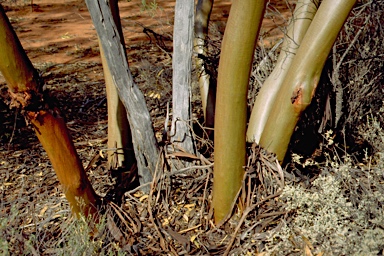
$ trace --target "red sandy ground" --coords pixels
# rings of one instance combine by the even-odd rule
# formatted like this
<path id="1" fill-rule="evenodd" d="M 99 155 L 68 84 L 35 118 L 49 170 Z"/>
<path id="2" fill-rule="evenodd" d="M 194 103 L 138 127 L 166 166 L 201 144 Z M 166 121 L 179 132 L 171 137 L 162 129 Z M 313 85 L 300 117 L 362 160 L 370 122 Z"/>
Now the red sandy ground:
<path id="1" fill-rule="evenodd" d="M 21 6 L 8 4 L 8 8 L 7 16 L 10 18 L 23 46 L 32 62 L 43 62 L 66 63 L 93 61 L 99 62 L 100 58 L 97 52 L 92 54 L 93 49 L 98 49 L 98 43 L 96 33 L 86 6 L 84 1 L 78 1 L 62 0 L 60 1 L 34 0 L 33 11 L 30 5 Z M 127 46 L 129 46 L 143 42 L 148 41 L 147 35 L 143 33 L 143 26 L 147 27 L 159 34 L 171 34 L 173 27 L 174 1 L 157 0 L 158 7 L 155 11 L 150 11 L 143 10 L 141 1 L 134 0 L 129 2 L 123 1 L 119 3 L 121 20 Z M 215 4 L 215 11 L 211 18 L 214 21 L 226 19 L 227 14 L 230 8 L 230 1 L 220 0 Z M 84 54 L 84 56 L 74 56 L 70 53 L 83 52 L 88 50 L 90 54 Z"/>
<path id="2" fill-rule="evenodd" d="M 34 0 L 32 5 L 18 0 L 16 4 L 12 4 L 7 1 L 3 4 L 24 48 L 33 63 L 42 63 L 46 62 L 68 64 L 79 62 L 100 62 L 97 37 L 86 6 L 84 1 L 62 0 L 58 1 L 50 0 Z M 172 35 L 174 9 L 175 1 L 161 0 L 155 0 L 158 6 L 155 11 L 143 10 L 141 1 L 134 0 L 119 2 L 122 23 L 127 49 L 131 46 L 146 42 L 150 39 L 143 32 L 143 25 L 159 34 Z M 220 32 L 224 32 L 225 22 L 228 16 L 231 4 L 231 0 L 216 0 L 211 18 L 212 23 Z M 269 17 L 264 21 L 261 33 L 267 32 L 272 41 L 282 36 L 281 31 L 275 26 L 284 23 L 284 19 L 275 17 Z M 277 9 L 284 17 L 288 17 L 290 12 L 287 8 L 285 1 L 274 0 L 269 3 L 270 9 Z M 131 62 L 129 56 L 134 53 L 128 51 L 128 57 Z"/>

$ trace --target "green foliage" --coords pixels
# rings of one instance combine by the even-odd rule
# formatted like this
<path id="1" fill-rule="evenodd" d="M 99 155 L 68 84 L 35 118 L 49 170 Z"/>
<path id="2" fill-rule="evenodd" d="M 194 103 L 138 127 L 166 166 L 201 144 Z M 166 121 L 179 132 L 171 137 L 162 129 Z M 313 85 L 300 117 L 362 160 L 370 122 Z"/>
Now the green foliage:
<path id="1" fill-rule="evenodd" d="M 298 252 L 291 255 L 300 255 L 307 246 L 312 252 L 317 253 L 323 252 L 327 255 L 377 255 L 384 246 L 384 230 L 382 224 L 384 220 L 383 212 L 384 196 L 382 168 L 370 168 L 353 166 L 347 161 L 335 168 L 329 167 L 325 168 L 320 176 L 314 180 L 311 187 L 307 188 L 300 185 L 287 185 L 280 199 L 286 203 L 286 209 L 294 214 L 291 222 L 283 224 L 281 229 L 270 237 L 266 246 L 268 251 L 273 255 L 286 255 L 286 252 Z"/>
<path id="2" fill-rule="evenodd" d="M 141 3 L 142 3 L 141 10 L 142 11 L 146 11 L 153 17 L 155 16 L 155 12 L 158 8 L 158 4 L 157 4 L 156 0 L 152 0 L 152 1 L 147 3 L 147 0 L 142 0 Z"/>
<path id="3" fill-rule="evenodd" d="M 361 136 L 365 140 L 372 146 L 374 151 L 376 155 L 374 159 L 380 163 L 384 164 L 384 143 L 383 145 L 384 137 L 384 130 L 382 125 L 384 124 L 384 120 L 383 116 L 384 112 L 384 100 L 383 105 L 380 109 L 378 113 L 374 115 L 372 113 L 366 117 L 366 123 L 362 123 L 358 129 Z M 379 167 L 383 167 L 382 165 Z"/>
<path id="4" fill-rule="evenodd" d="M 19 226 L 22 221 L 18 213 L 17 206 L 11 208 L 10 213 L 7 218 L 0 218 L 0 255 L 37 255 L 43 253 L 54 255 L 68 255 L 69 251 L 71 255 L 124 255 L 126 254 L 117 243 L 112 241 L 110 234 L 106 228 L 106 219 L 103 215 L 96 227 L 100 234 L 90 237 L 89 232 L 88 222 L 84 216 L 78 219 L 72 218 L 66 214 L 62 214 L 55 222 L 48 225 L 44 225 L 45 228 L 41 228 L 39 222 L 32 225 Z M 55 227 L 58 223 L 60 227 L 60 232 L 56 237 L 50 232 L 50 228 Z"/>
<path id="5" fill-rule="evenodd" d="M 62 223 L 62 230 L 63 230 L 61 239 L 58 240 L 57 244 L 58 248 L 55 254 L 60 255 L 68 255 L 68 250 L 70 249 L 72 255 L 126 255 L 117 244 L 112 242 L 108 243 L 109 238 L 105 238 L 107 233 L 105 228 L 106 226 L 106 221 L 105 217 L 102 217 L 99 224 L 97 224 L 97 230 L 99 230 L 101 235 L 97 235 L 94 237 L 89 237 L 89 231 L 88 222 L 83 215 L 80 219 L 74 219 L 67 227 L 66 223 Z"/>
<path id="6" fill-rule="evenodd" d="M 12 206 L 8 215 L 7 218 L 0 218 L 0 255 L 29 254 L 34 254 L 35 250 L 32 245 L 37 243 L 36 236 L 32 234 L 29 236 L 24 238 L 23 230 L 20 226 L 20 219 L 18 215 L 18 210 L 17 206 Z"/>

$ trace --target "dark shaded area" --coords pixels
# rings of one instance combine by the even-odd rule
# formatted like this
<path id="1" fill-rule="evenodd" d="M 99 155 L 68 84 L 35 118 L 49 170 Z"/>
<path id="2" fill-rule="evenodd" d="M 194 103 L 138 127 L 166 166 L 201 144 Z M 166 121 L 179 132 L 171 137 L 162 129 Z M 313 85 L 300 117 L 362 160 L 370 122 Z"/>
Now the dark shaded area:
<path id="1" fill-rule="evenodd" d="M 331 59 L 328 59 L 325 65 L 314 97 L 311 103 L 303 113 L 302 116 L 297 124 L 287 151 L 284 161 L 284 165 L 290 164 L 293 169 L 298 168 L 306 174 L 313 176 L 318 174 L 320 171 L 317 166 L 307 168 L 292 162 L 292 155 L 297 154 L 303 157 L 301 160 L 302 164 L 308 159 L 322 163 L 325 159 L 323 154 L 323 150 L 326 150 L 324 145 L 326 142 L 323 135 L 327 130 L 331 129 L 334 121 L 334 113 L 331 112 L 330 106 L 334 106 L 334 103 L 332 89 L 332 85 L 329 79 L 329 75 L 333 68 Z"/>

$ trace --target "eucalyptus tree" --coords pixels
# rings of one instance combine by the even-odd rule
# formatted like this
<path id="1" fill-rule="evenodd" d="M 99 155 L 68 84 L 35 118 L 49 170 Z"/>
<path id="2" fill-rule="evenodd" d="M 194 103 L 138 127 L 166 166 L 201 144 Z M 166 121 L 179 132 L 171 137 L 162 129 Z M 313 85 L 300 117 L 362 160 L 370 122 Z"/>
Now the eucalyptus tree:
<path id="1" fill-rule="evenodd" d="M 290 140 L 296 125 L 303 112 L 311 102 L 317 87 L 323 67 L 333 45 L 349 14 L 357 0 L 323 0 L 320 5 L 313 19 L 301 41 L 284 77 L 280 88 L 276 94 L 275 100 L 271 102 L 272 106 L 260 138 L 260 145 L 266 149 L 276 154 L 279 161 L 282 162 L 286 153 Z"/>
<path id="2" fill-rule="evenodd" d="M 356 1 L 357 0 L 323 0 L 316 12 L 318 2 L 299 1 L 294 16 L 291 20 L 291 28 L 286 36 L 281 58 L 271 79 L 267 80 L 267 86 L 257 99 L 247 136 L 249 142 L 257 142 L 267 150 L 276 154 L 279 161 L 283 161 L 292 134 L 301 115 L 313 98 L 326 59 L 337 36 Z M 244 172 L 245 158 L 246 108 L 246 94 L 250 68 L 252 61 L 254 43 L 258 30 L 251 27 L 261 24 L 262 17 L 265 1 L 237 1 L 233 2 L 222 44 L 222 50 L 219 67 L 215 124 L 215 161 L 213 203 L 216 223 L 222 221 L 229 212 L 239 190 Z M 289 53 L 285 52 L 292 49 L 297 52 Z M 253 20 L 248 25 L 245 20 Z"/>
<path id="3" fill-rule="evenodd" d="M 215 222 L 220 222 L 228 214 L 234 199 L 241 185 L 244 174 L 244 167 L 246 163 L 246 141 L 247 105 L 247 97 L 249 78 L 252 66 L 254 51 L 265 8 L 266 1 L 245 0 L 241 1 L 234 1 L 232 4 L 221 48 L 221 55 L 219 64 L 215 120 L 214 147 L 214 169 L 213 202 Z"/>
<path id="4" fill-rule="evenodd" d="M 318 1 L 299 0 L 289 26 L 277 65 L 275 69 L 264 85 L 256 101 L 247 132 L 247 95 L 249 75 L 252 67 L 254 51 L 266 4 L 265 0 L 241 0 L 233 1 L 221 48 L 221 56 L 219 65 L 215 117 L 215 130 L 213 202 L 215 222 L 219 223 L 228 215 L 242 183 L 246 161 L 246 138 L 251 142 L 255 142 L 277 155 L 278 159 L 282 162 L 295 126 L 305 108 L 310 104 L 326 59 L 336 38 L 356 0 L 323 0 L 320 5 Z M 100 200 L 89 183 L 60 114 L 46 104 L 39 77 L 22 48 L 1 7 L 0 44 L 5 46 L 0 49 L 0 69 L 7 81 L 14 104 L 24 108 L 26 117 L 32 123 L 41 142 L 46 150 L 73 210 L 76 214 L 82 212 L 79 200 L 86 204 L 83 213 L 96 213 Z M 131 131 L 133 147 L 142 184 L 150 181 L 157 166 L 160 156 L 149 113 L 143 95 L 134 82 L 129 69 L 118 19 L 111 8 L 118 1 L 86 0 L 87 5 L 100 40 L 105 73 L 110 85 L 116 86 L 119 98 L 124 106 Z M 192 51 L 193 1 L 177 0 L 175 18 L 180 20 L 174 27 L 174 46 L 173 115 L 171 136 L 174 146 L 194 154 L 193 140 L 191 130 L 190 79 Z"/>
<path id="5" fill-rule="evenodd" d="M 11 106 L 18 107 L 22 109 L 26 119 L 32 126 L 39 140 L 46 151 L 62 187 L 64 193 L 69 203 L 73 213 L 78 216 L 80 214 L 87 216 L 96 216 L 100 205 L 100 200 L 89 181 L 76 151 L 70 135 L 62 115 L 57 107 L 53 107 L 49 98 L 45 93 L 43 89 L 43 84 L 38 73 L 32 64 L 25 52 L 5 13 L 3 8 L 0 3 L 0 69 L 7 83 L 9 94 L 11 97 Z"/>
<path id="6" fill-rule="evenodd" d="M 110 68 L 105 57 L 103 47 L 99 41 L 101 59 L 102 59 L 103 70 L 106 87 L 108 118 L 108 152 L 107 150 L 109 166 L 111 169 L 124 168 L 128 163 L 134 156 L 132 148 L 131 135 L 129 124 L 127 117 L 126 111 L 119 97 L 118 92 L 113 79 Z M 112 16 L 118 32 L 121 44 L 125 49 L 125 42 L 121 25 L 118 3 L 118 0 L 109 0 L 108 2 L 110 7 Z"/>

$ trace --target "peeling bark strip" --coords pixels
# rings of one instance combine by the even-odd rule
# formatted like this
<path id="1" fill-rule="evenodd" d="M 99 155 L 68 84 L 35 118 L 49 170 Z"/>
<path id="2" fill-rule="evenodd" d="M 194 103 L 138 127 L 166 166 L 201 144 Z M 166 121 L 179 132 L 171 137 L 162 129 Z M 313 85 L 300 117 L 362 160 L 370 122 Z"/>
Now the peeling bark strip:
<path id="1" fill-rule="evenodd" d="M 153 129 L 151 120 L 143 94 L 141 92 L 134 82 L 129 69 L 124 48 L 121 44 L 119 34 L 113 19 L 110 9 L 105 1 L 101 0 L 86 0 L 86 3 L 101 43 L 116 86 L 119 92 L 119 96 L 127 111 L 127 116 L 131 127 L 133 144 L 138 165 L 138 170 L 140 177 L 140 183 L 143 184 L 152 181 L 152 177 L 158 160 L 159 152 Z"/>
<path id="2" fill-rule="evenodd" d="M 212 128 L 214 127 L 214 117 L 216 97 L 216 84 L 210 84 L 211 76 L 210 72 L 206 68 L 206 60 L 202 57 L 207 57 L 207 44 L 206 40 L 208 33 L 208 27 L 213 4 L 214 0 L 198 0 L 196 7 L 196 11 L 194 28 L 195 32 L 194 47 L 194 51 L 197 56 L 195 57 L 195 61 L 199 84 L 202 104 L 205 121 L 205 126 Z"/>

